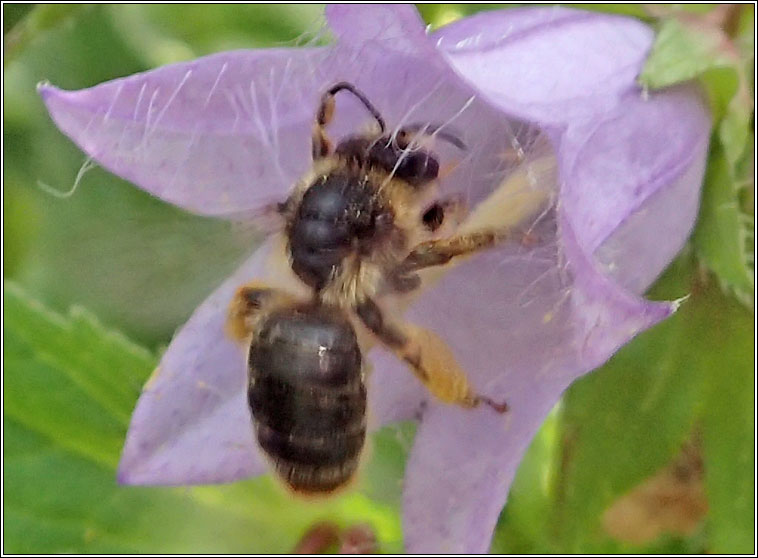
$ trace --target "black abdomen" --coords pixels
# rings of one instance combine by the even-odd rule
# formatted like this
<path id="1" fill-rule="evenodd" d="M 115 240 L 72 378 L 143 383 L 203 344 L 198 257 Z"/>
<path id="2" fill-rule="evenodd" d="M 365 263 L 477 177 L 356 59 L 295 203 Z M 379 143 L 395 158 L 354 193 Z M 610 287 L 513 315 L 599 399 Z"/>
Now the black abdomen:
<path id="1" fill-rule="evenodd" d="M 282 310 L 269 315 L 250 347 L 248 397 L 259 444 L 273 462 L 275 470 L 295 491 L 308 493 L 332 491 L 349 481 L 356 469 L 365 438 L 366 393 L 361 371 L 361 355 L 353 327 L 340 311 L 324 306 L 309 306 Z"/>
<path id="2" fill-rule="evenodd" d="M 387 212 L 378 206 L 374 189 L 361 182 L 360 175 L 348 173 L 334 173 L 321 178 L 311 185 L 305 193 L 288 227 L 288 238 L 293 271 L 309 286 L 318 290 L 326 286 L 341 264 L 343 259 L 364 242 L 372 239 L 377 231 L 392 222 Z"/>

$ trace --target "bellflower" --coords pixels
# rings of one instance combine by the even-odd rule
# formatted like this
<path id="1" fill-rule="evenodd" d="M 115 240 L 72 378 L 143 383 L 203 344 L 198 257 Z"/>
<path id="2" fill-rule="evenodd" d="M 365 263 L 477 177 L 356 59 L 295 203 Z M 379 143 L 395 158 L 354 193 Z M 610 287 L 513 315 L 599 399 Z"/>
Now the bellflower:
<path id="1" fill-rule="evenodd" d="M 464 195 L 473 211 L 473 220 L 528 218 L 538 239 L 532 247 L 511 242 L 465 261 L 437 276 L 404 313 L 408 320 L 434 330 L 448 342 L 478 391 L 510 403 L 505 417 L 486 409 L 465 410 L 435 402 L 402 364 L 380 349 L 371 352 L 370 403 L 374 427 L 422 414 L 404 480 L 404 541 L 408 552 L 486 552 L 521 456 L 549 410 L 572 381 L 598 366 L 635 335 L 670 315 L 677 304 L 645 301 L 640 295 L 684 244 L 696 216 L 711 121 L 696 87 L 687 85 L 643 95 L 634 82 L 654 38 L 651 29 L 636 20 L 553 7 L 480 13 L 429 34 L 413 7 L 372 5 L 330 7 L 325 14 L 336 41 L 329 47 L 229 51 L 68 93 L 45 84 L 39 90 L 56 124 L 98 163 L 161 199 L 201 215 L 236 218 L 286 196 L 291 185 L 310 167 L 310 130 L 320 94 L 333 82 L 350 81 L 367 94 L 393 128 L 412 121 L 448 124 L 469 146 L 464 155 L 438 141 L 442 160 L 456 162 L 441 184 L 442 193 Z M 136 407 L 120 465 L 119 480 L 131 484 L 184 484 L 228 482 L 267 471 L 255 443 L 245 397 L 245 355 L 222 333 L 226 308 L 237 285 L 272 274 L 268 260 L 277 247 L 269 239 L 199 307 L 174 338 Z M 332 138 L 360 128 L 367 117 L 347 94 L 340 97 Z"/>

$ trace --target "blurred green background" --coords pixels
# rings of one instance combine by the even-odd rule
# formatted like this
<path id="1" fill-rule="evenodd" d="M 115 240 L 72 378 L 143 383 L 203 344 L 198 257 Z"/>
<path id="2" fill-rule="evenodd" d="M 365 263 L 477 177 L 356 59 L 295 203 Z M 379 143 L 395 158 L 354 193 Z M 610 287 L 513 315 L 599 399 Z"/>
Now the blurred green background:
<path id="1" fill-rule="evenodd" d="M 403 549 L 399 510 L 404 462 L 414 436 L 412 424 L 385 429 L 375 437 L 372 460 L 358 489 L 327 504 L 293 503 L 267 478 L 220 486 L 181 488 L 118 487 L 114 475 L 130 414 L 141 386 L 177 326 L 250 249 L 252 241 L 223 223 L 191 216 L 158 201 L 97 167 L 84 175 L 74 195 L 61 200 L 48 190 L 69 191 L 85 157 L 54 127 L 34 89 L 41 79 L 72 90 L 165 64 L 227 49 L 297 44 L 322 26 L 320 5 L 4 5 L 4 180 L 3 197 L 4 333 L 4 553 L 289 552 L 313 522 L 331 521 L 341 528 L 364 522 L 374 529 L 382 553 Z M 634 340 L 604 367 L 576 383 L 547 420 L 522 464 L 493 541 L 492 552 L 673 552 L 754 553 L 754 226 L 753 7 L 696 6 L 688 13 L 666 6 L 592 5 L 592 9 L 637 16 L 657 27 L 660 38 L 642 79 L 652 88 L 696 77 L 704 83 L 714 111 L 715 125 L 700 220 L 690 243 L 648 295 L 654 298 L 691 297 L 673 318 Z M 435 27 L 491 5 L 426 5 L 419 7 L 426 21 Z"/>

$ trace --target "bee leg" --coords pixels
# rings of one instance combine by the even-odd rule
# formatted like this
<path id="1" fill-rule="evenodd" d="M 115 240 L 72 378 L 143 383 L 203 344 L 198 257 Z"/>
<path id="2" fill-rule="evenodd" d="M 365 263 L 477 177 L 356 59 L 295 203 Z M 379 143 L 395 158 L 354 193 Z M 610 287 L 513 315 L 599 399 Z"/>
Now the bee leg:
<path id="1" fill-rule="evenodd" d="M 431 235 L 437 236 L 452 232 L 463 220 L 467 212 L 467 206 L 461 196 L 450 196 L 436 201 L 432 204 L 422 213 L 421 218 L 423 225 Z M 407 268 L 403 264 L 387 272 L 384 277 L 381 293 L 407 293 L 417 289 L 421 284 L 421 279 L 418 274 Z"/>
<path id="2" fill-rule="evenodd" d="M 499 234 L 491 230 L 487 230 L 448 238 L 423 242 L 416 246 L 398 267 L 399 272 L 413 272 L 432 266 L 444 265 L 454 258 L 471 254 L 489 248 L 506 239 L 506 234 Z"/>
<path id="3" fill-rule="evenodd" d="M 264 308 L 273 302 L 286 300 L 290 297 L 282 291 L 260 282 L 251 282 L 238 288 L 229 306 L 227 315 L 226 328 L 227 335 L 236 341 L 245 341 L 252 333 L 256 319 L 261 313 Z"/>
<path id="4" fill-rule="evenodd" d="M 442 339 L 432 332 L 413 325 L 407 324 L 401 328 L 386 322 L 378 305 L 372 299 L 366 299 L 356 306 L 356 313 L 363 323 L 378 339 L 401 359 L 407 363 L 416 376 L 436 398 L 444 402 L 461 406 L 465 408 L 472 408 L 485 404 L 500 414 L 506 412 L 509 406 L 504 402 L 497 402 L 490 398 L 474 392 L 468 381 L 466 374 L 457 362 L 452 352 Z"/>
<path id="5" fill-rule="evenodd" d="M 386 273 L 384 283 L 391 290 L 397 293 L 409 292 L 420 286 L 421 281 L 416 272 L 429 267 L 443 265 L 456 257 L 472 254 L 490 247 L 505 239 L 505 234 L 498 234 L 492 231 L 483 231 L 474 233 L 423 242 L 417 245 L 405 259 L 397 266 Z"/>
<path id="6" fill-rule="evenodd" d="M 339 82 L 330 87 L 322 96 L 316 118 L 312 134 L 312 154 L 314 161 L 328 156 L 332 150 L 332 143 L 327 136 L 325 128 L 333 119 L 336 104 L 335 99 L 335 95 L 339 92 L 345 90 L 351 93 L 362 102 L 362 103 L 371 114 L 380 126 L 380 132 L 384 133 L 386 127 L 384 121 L 379 112 L 370 102 L 363 93 L 358 90 L 355 86 L 347 82 Z"/>

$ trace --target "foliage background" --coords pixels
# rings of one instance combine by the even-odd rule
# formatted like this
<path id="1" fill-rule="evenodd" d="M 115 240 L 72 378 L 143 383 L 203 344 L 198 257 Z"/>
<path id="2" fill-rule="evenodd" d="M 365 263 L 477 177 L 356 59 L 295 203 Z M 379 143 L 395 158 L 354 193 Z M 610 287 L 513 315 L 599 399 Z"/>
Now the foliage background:
<path id="1" fill-rule="evenodd" d="M 53 126 L 33 88 L 42 79 L 72 90 L 165 64 L 227 49 L 292 44 L 320 26 L 321 7 L 306 5 L 4 5 L 4 131 L 3 246 L 4 304 L 3 445 L 4 553 L 287 552 L 314 521 L 329 520 L 340 526 L 367 522 L 376 531 L 381 552 L 402 550 L 399 510 L 403 465 L 413 437 L 413 425 L 398 425 L 376 434 L 371 462 L 358 489 L 325 505 L 292 502 L 267 477 L 223 486 L 180 488 L 117 487 L 114 474 L 129 417 L 141 386 L 176 328 L 250 248 L 250 239 L 229 230 L 226 224 L 191 216 L 151 198 L 97 167 L 83 177 L 75 194 L 62 200 L 48 190 L 68 191 L 82 165 L 83 155 Z M 754 225 L 753 6 L 725 9 L 703 4 L 687 15 L 675 8 L 593 4 L 590 8 L 642 17 L 660 30 L 659 40 L 642 79 L 652 88 L 691 78 L 701 78 L 713 104 L 715 126 L 699 224 L 691 242 L 648 294 L 653 298 L 691 297 L 672 319 L 635 339 L 602 368 L 576 383 L 548 418 L 522 463 L 493 542 L 492 552 L 673 552 L 754 553 Z M 492 5 L 423 5 L 420 12 L 431 25 L 438 25 Z M 735 49 L 722 49 L 724 36 Z"/>

